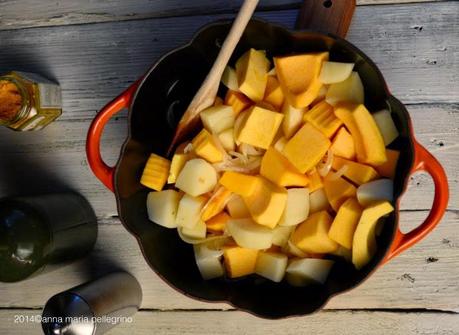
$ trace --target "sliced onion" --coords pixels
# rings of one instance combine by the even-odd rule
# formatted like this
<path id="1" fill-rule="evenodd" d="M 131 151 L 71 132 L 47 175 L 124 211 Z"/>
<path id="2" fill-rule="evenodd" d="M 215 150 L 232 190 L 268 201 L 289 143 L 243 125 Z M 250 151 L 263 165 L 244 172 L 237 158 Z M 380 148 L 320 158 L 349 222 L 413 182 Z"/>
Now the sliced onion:
<path id="1" fill-rule="evenodd" d="M 197 239 L 188 237 L 182 233 L 180 226 L 177 230 L 179 236 L 185 243 L 196 245 L 194 244 L 211 243 L 215 243 L 216 241 L 229 239 L 227 235 L 215 235 L 209 236 L 203 239 Z"/>
<path id="2" fill-rule="evenodd" d="M 244 111 L 240 113 L 236 118 L 233 129 L 233 135 L 236 140 L 238 133 L 239 134 L 241 128 L 246 115 L 247 115 L 247 111 Z M 236 144 L 240 144 L 237 141 L 236 142 Z"/>
<path id="3" fill-rule="evenodd" d="M 258 173 L 261 165 L 261 157 L 257 156 L 258 157 L 252 157 L 248 159 L 248 162 L 242 162 L 241 159 L 237 158 L 213 164 L 214 168 L 219 172 L 226 171 L 231 171 L 243 173 L 248 174 L 253 174 Z"/>
<path id="4" fill-rule="evenodd" d="M 241 153 L 235 151 L 231 151 L 229 154 L 237 159 L 239 159 L 240 163 L 244 165 L 247 165 L 249 161 L 248 158 L 248 157 Z"/>
<path id="5" fill-rule="evenodd" d="M 224 148 L 217 134 L 212 134 L 213 139 L 216 145 L 218 150 L 223 154 L 223 160 L 227 159 L 229 158 L 228 154 Z"/>
<path id="6" fill-rule="evenodd" d="M 241 153 L 246 156 L 261 156 L 265 153 L 261 150 L 263 149 L 258 149 L 255 147 L 251 145 L 245 143 L 241 143 L 241 144 L 238 149 L 240 153 Z"/>
<path id="7" fill-rule="evenodd" d="M 190 143 L 192 142 L 188 143 L 185 147 L 183 151 L 185 155 L 186 154 L 192 152 L 194 149 L 192 143 Z"/>
<path id="8" fill-rule="evenodd" d="M 323 177 L 325 177 L 330 171 L 332 167 L 334 156 L 333 152 L 329 149 L 327 153 L 327 158 L 325 163 L 320 163 L 317 168 L 318 168 L 318 173 Z"/>
<path id="9" fill-rule="evenodd" d="M 346 173 L 348 169 L 348 165 L 343 165 L 340 169 L 333 173 L 331 173 L 329 177 L 331 181 L 339 179 L 341 177 Z"/>

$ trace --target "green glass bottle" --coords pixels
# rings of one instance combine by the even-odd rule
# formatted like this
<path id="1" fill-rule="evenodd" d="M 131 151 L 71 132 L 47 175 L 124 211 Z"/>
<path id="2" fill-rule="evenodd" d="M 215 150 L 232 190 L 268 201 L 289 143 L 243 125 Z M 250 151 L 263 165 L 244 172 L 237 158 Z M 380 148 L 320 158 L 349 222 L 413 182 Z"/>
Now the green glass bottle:
<path id="1" fill-rule="evenodd" d="M 77 259 L 87 254 L 93 247 L 97 238 L 97 221 L 93 210 L 85 198 L 77 194 L 70 193 L 25 197 L 9 198 L 0 200 L 0 282 L 16 282 L 38 274 L 53 268 L 58 265 Z"/>

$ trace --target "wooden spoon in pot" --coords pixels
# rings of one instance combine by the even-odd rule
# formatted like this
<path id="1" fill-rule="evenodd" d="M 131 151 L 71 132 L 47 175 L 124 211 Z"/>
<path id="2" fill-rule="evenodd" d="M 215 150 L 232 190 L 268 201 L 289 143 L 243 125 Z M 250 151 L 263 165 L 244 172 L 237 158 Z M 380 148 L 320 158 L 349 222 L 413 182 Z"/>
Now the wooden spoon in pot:
<path id="1" fill-rule="evenodd" d="M 174 137 L 167 153 L 170 154 L 177 143 L 181 141 L 194 129 L 199 120 L 199 115 L 201 111 L 209 107 L 213 104 L 217 94 L 221 78 L 225 68 L 244 31 L 254 12 L 259 0 L 245 0 L 217 57 L 213 65 L 203 83 L 180 120 L 176 129 Z"/>

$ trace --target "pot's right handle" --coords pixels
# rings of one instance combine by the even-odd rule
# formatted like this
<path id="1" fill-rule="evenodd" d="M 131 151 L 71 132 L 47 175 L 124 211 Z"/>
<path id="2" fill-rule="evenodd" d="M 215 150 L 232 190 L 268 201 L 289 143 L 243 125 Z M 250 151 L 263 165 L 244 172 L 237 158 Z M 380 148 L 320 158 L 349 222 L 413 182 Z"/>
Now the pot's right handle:
<path id="1" fill-rule="evenodd" d="M 436 158 L 427 150 L 414 139 L 414 161 L 409 175 L 419 171 L 424 171 L 431 175 L 435 188 L 434 198 L 432 208 L 428 216 L 422 224 L 407 234 L 403 234 L 398 227 L 392 244 L 383 261 L 385 263 L 400 253 L 418 242 L 432 231 L 439 223 L 447 208 L 449 195 L 447 177 L 443 168 Z"/>
<path id="2" fill-rule="evenodd" d="M 309 29 L 324 33 L 329 33 L 344 38 L 348 31 L 356 5 L 356 0 L 304 0 L 296 24 L 296 29 Z"/>

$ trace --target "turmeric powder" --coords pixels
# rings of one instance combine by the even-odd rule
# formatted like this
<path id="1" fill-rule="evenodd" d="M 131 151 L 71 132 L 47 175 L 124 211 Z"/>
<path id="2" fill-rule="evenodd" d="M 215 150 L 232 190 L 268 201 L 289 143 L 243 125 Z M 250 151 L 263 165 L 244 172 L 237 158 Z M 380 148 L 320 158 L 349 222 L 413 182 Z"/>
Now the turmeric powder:
<path id="1" fill-rule="evenodd" d="M 0 121 L 10 121 L 14 120 L 17 114 L 20 110 L 22 105 L 22 97 L 17 86 L 13 83 L 7 80 L 0 80 Z"/>

